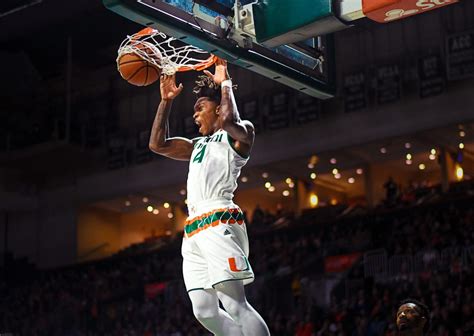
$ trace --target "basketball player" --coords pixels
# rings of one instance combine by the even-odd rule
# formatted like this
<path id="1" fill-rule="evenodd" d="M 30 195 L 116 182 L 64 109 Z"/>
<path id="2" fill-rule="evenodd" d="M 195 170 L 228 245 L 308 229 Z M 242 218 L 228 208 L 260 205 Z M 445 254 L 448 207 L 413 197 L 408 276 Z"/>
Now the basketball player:
<path id="1" fill-rule="evenodd" d="M 247 336 L 269 335 L 269 331 L 263 319 L 246 300 L 244 285 L 253 281 L 254 274 L 247 258 L 249 253 L 248 239 L 242 212 L 238 206 L 233 203 L 233 193 L 237 186 L 237 180 L 241 169 L 247 162 L 254 140 L 254 127 L 250 121 L 240 119 L 233 93 L 232 83 L 228 75 L 226 61 L 218 60 L 215 66 L 215 74 L 205 71 L 206 76 L 200 76 L 194 91 L 197 97 L 194 107 L 194 119 L 202 136 L 191 140 L 179 137 L 168 138 L 168 120 L 173 100 L 179 95 L 183 88 L 181 84 L 176 87 L 175 76 L 162 76 L 160 85 L 161 99 L 152 128 L 149 146 L 153 152 L 173 159 L 190 161 L 187 185 L 187 195 L 189 216 L 186 222 L 182 248 L 184 281 L 192 304 L 194 315 L 203 326 L 215 335 L 224 336 L 242 335 Z M 225 310 L 218 308 L 220 300 Z"/>
<path id="2" fill-rule="evenodd" d="M 420 301 L 413 299 L 407 299 L 401 302 L 397 312 L 396 321 L 397 327 L 400 335 L 405 336 L 421 336 L 425 334 L 429 331 L 430 325 L 430 313 L 428 307 Z"/>

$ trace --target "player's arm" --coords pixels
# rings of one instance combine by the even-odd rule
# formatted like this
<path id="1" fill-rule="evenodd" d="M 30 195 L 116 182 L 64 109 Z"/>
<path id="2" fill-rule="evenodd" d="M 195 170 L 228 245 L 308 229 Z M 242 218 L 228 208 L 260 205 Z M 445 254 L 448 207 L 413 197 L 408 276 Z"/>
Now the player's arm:
<path id="1" fill-rule="evenodd" d="M 227 64 L 225 60 L 219 59 L 216 63 L 216 68 L 214 76 L 209 71 L 205 71 L 206 75 L 210 76 L 216 83 L 222 86 L 221 90 L 221 101 L 219 109 L 219 114 L 223 129 L 235 140 L 237 141 L 237 148 L 242 154 L 247 155 L 249 154 L 254 141 L 255 133 L 253 124 L 247 120 L 241 120 L 233 92 L 232 85 L 227 70 Z"/>
<path id="2" fill-rule="evenodd" d="M 153 124 L 150 137 L 149 146 L 150 150 L 156 153 L 173 159 L 186 161 L 190 159 L 193 148 L 193 142 L 189 139 L 178 137 L 169 138 L 169 116 L 174 98 L 179 95 L 183 88 L 181 83 L 177 88 L 175 81 L 175 75 L 169 76 L 163 75 L 160 80 L 161 101 L 158 107 L 156 115 Z"/>

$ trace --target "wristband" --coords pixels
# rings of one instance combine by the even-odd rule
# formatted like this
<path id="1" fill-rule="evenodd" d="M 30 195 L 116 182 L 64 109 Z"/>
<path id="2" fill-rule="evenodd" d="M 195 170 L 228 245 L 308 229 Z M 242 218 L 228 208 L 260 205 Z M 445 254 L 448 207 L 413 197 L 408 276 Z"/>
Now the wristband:
<path id="1" fill-rule="evenodd" d="M 225 88 L 226 87 L 230 88 L 231 90 L 232 88 L 232 81 L 229 79 L 225 80 L 221 83 L 221 89 Z"/>

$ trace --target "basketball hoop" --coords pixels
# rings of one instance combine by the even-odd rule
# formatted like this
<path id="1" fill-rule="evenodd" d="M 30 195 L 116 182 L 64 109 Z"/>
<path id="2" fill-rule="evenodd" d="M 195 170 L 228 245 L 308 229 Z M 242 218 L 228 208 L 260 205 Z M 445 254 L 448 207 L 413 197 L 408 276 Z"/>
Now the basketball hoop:
<path id="1" fill-rule="evenodd" d="M 153 28 L 147 27 L 137 33 L 127 37 L 121 44 L 118 50 L 117 62 L 123 54 L 134 53 L 154 65 L 160 68 L 165 75 L 172 75 L 178 72 L 189 71 L 193 70 L 200 71 L 209 67 L 217 61 L 216 56 L 194 46 L 188 45 Z"/>

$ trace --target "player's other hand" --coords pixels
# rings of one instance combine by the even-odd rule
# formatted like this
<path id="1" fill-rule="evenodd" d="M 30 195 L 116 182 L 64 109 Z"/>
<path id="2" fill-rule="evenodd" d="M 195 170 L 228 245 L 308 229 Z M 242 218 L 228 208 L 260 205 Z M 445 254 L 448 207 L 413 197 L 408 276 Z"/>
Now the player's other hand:
<path id="1" fill-rule="evenodd" d="M 176 74 L 172 75 L 161 75 L 160 78 L 160 87 L 161 99 L 164 100 L 172 100 L 180 94 L 183 88 L 183 84 L 179 84 L 179 86 L 176 86 L 175 75 Z"/>
<path id="2" fill-rule="evenodd" d="M 206 70 L 202 71 L 217 84 L 220 85 L 223 81 L 228 79 L 230 78 L 228 74 L 227 65 L 227 61 L 220 58 L 218 58 L 215 64 L 215 72 L 213 75 L 210 71 Z"/>

